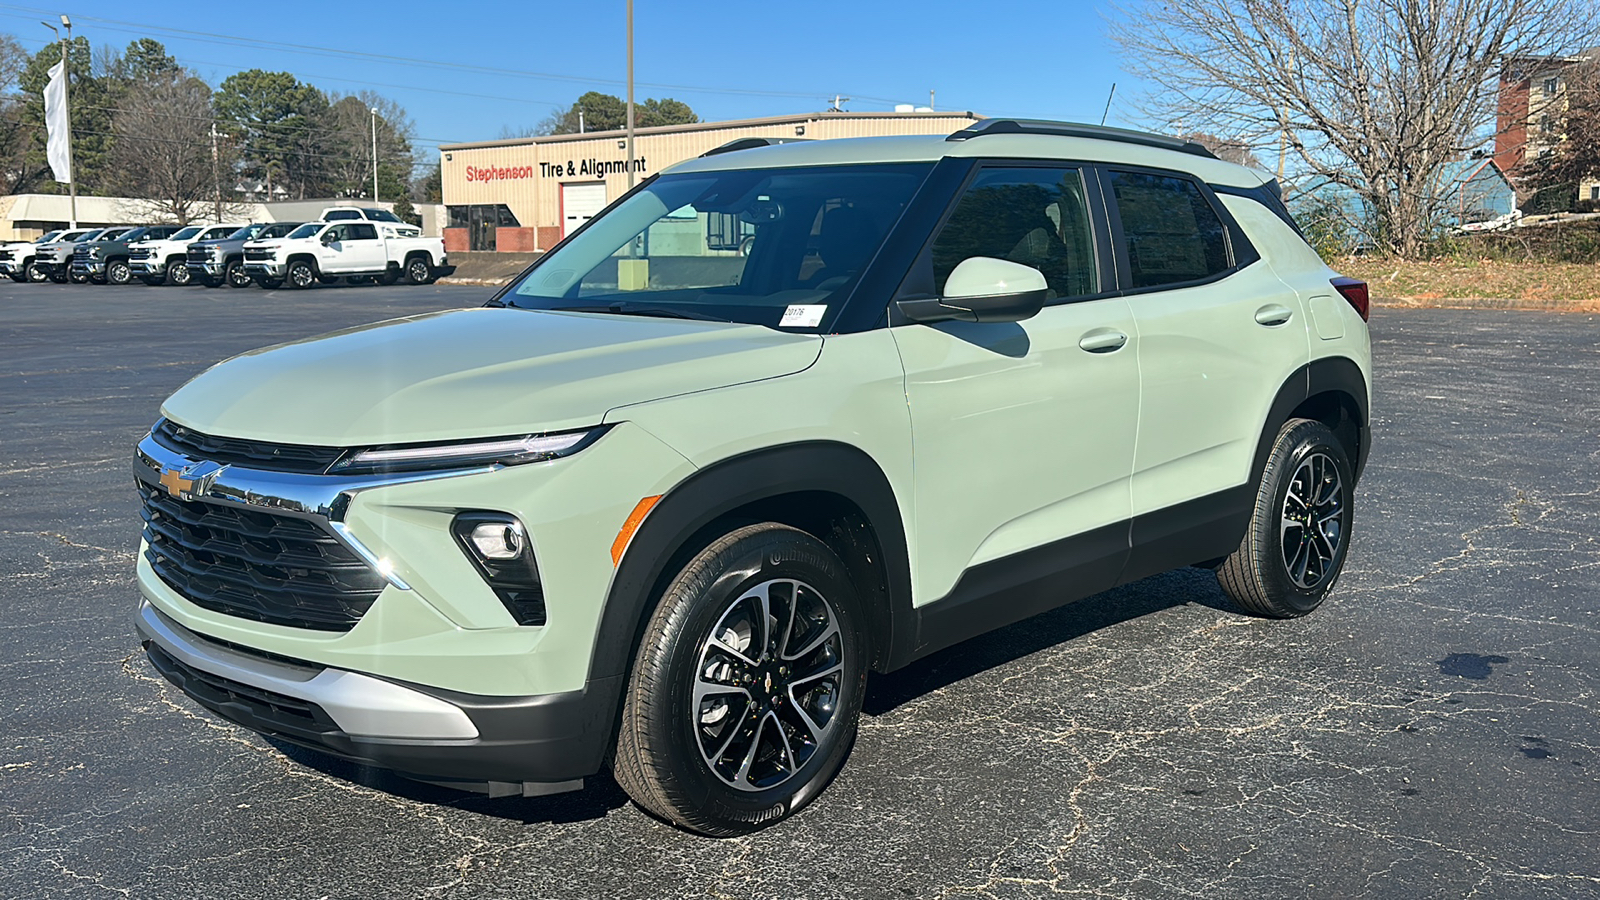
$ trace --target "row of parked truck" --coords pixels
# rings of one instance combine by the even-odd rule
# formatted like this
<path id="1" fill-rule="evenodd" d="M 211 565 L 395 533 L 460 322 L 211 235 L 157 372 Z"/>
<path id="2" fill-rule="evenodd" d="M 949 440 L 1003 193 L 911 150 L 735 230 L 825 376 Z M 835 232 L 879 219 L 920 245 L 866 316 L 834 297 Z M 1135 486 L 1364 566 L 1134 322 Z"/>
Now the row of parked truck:
<path id="1" fill-rule="evenodd" d="M 412 284 L 425 284 L 452 272 L 441 239 L 422 237 L 419 229 L 400 220 L 385 209 L 334 206 L 323 211 L 318 221 L 173 226 L 169 225 L 126 226 L 52 231 L 31 242 L 0 244 L 0 273 L 18 282 L 125 284 L 138 280 L 152 286 L 163 284 L 276 288 L 286 286 L 297 289 L 348 278 L 352 283 L 376 282 L 390 284 L 403 279 Z"/>

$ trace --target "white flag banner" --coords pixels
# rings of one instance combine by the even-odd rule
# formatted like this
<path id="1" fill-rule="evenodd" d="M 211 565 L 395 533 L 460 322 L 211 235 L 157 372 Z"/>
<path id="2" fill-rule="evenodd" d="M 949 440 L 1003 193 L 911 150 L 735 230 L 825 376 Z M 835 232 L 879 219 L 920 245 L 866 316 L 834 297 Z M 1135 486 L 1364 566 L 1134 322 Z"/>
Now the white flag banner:
<path id="1" fill-rule="evenodd" d="M 50 78 L 44 92 L 47 133 L 47 157 L 56 181 L 69 184 L 72 180 L 72 165 L 69 143 L 69 115 L 67 105 L 67 91 L 65 65 L 64 60 L 48 69 Z"/>

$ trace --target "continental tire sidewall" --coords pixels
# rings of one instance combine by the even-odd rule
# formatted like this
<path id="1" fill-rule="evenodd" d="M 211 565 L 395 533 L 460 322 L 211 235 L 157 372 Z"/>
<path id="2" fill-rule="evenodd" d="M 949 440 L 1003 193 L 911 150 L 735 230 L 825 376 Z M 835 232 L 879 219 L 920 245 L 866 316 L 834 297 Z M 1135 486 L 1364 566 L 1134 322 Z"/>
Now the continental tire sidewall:
<path id="1" fill-rule="evenodd" d="M 706 821 L 687 823 L 699 829 L 738 834 L 779 820 L 806 806 L 832 781 L 850 751 L 865 689 L 866 671 L 862 621 L 858 600 L 839 560 L 820 540 L 790 528 L 773 527 L 748 534 L 719 554 L 718 565 L 670 586 L 662 602 L 677 605 L 664 646 L 669 657 L 663 670 L 669 682 L 655 687 L 669 691 L 670 702 L 654 708 L 665 712 L 648 723 L 653 746 L 667 748 L 662 781 L 672 783 Z M 764 791 L 742 791 L 729 786 L 712 773 L 700 753 L 691 714 L 692 686 L 701 646 L 728 606 L 746 590 L 768 580 L 793 578 L 814 587 L 830 604 L 839 623 L 846 668 L 840 685 L 845 694 L 835 714 L 841 727 L 834 729 L 800 771 L 786 781 Z"/>
<path id="2" fill-rule="evenodd" d="M 1306 421 L 1289 430 L 1274 451 L 1273 482 L 1269 508 L 1259 511 L 1253 526 L 1261 530 L 1257 537 L 1267 554 L 1261 575 L 1272 593 L 1299 614 L 1309 613 L 1317 607 L 1338 581 L 1349 549 L 1353 522 L 1353 482 L 1350 463 L 1343 447 L 1334 434 L 1319 422 Z M 1310 589 L 1302 588 L 1292 580 L 1283 558 L 1282 534 L 1278 524 L 1294 475 L 1305 458 L 1320 452 L 1335 461 L 1340 481 L 1343 532 L 1331 565 L 1333 574 Z"/>

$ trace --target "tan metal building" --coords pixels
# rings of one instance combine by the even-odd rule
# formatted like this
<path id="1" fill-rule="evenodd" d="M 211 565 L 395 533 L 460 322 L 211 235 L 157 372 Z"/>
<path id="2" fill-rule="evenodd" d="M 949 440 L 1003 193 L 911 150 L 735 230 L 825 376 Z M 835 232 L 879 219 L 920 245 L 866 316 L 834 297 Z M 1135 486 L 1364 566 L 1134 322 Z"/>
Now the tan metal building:
<path id="1" fill-rule="evenodd" d="M 547 249 L 628 190 L 627 137 L 622 130 L 441 145 L 442 192 L 449 219 L 443 235 L 450 252 L 473 250 L 530 251 Z M 635 181 L 734 140 L 749 137 L 825 139 L 849 137 L 953 133 L 982 117 L 969 112 L 898 111 L 894 112 L 832 112 L 636 129 L 633 167 Z"/>

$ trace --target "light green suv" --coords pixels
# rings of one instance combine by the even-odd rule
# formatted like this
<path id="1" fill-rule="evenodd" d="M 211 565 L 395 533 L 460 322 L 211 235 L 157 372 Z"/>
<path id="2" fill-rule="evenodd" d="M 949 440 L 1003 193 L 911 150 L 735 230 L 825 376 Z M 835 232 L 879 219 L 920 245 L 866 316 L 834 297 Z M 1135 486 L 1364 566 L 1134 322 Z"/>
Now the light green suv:
<path id="1" fill-rule="evenodd" d="M 1349 548 L 1353 490 L 1369 448 L 1367 287 L 1330 271 L 1300 237 L 1269 179 L 1169 137 L 1058 123 L 987 119 L 951 136 L 736 143 L 648 179 L 547 254 L 482 308 L 412 317 L 253 352 L 211 368 L 174 393 L 136 454 L 144 517 L 137 624 L 153 665 L 203 706 L 256 731 L 427 781 L 508 796 L 564 791 L 607 769 L 644 809 L 684 827 L 717 836 L 745 832 L 785 817 L 815 798 L 838 772 L 853 742 L 867 677 L 1056 606 L 1177 566 L 1206 565 L 1245 610 L 1279 618 L 1312 612 L 1334 584 Z"/>

